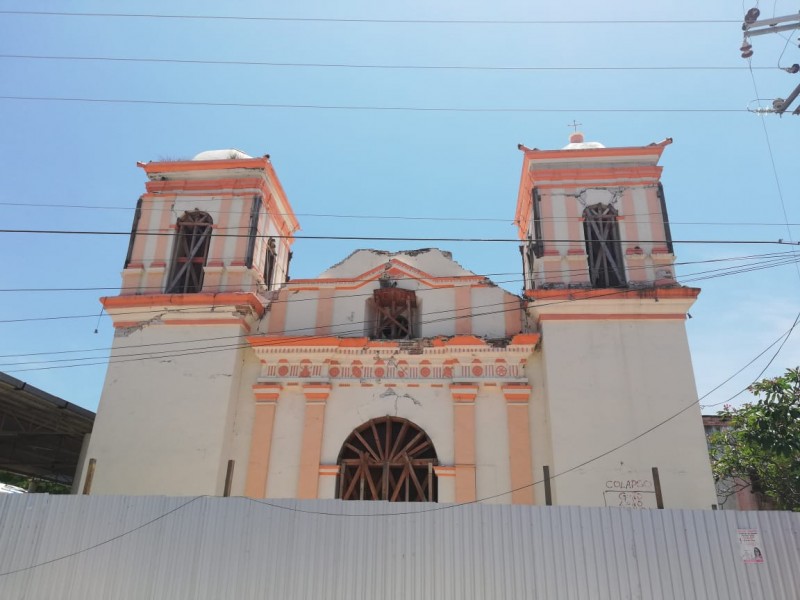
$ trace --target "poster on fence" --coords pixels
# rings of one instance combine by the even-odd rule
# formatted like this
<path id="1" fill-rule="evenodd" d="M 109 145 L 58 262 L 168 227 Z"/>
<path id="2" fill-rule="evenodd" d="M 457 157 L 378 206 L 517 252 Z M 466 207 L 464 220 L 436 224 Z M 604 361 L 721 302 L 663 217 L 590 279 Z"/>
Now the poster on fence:
<path id="1" fill-rule="evenodd" d="M 764 563 L 763 551 L 760 539 L 759 531 L 756 529 L 737 529 L 740 551 L 740 555 L 745 563 Z"/>

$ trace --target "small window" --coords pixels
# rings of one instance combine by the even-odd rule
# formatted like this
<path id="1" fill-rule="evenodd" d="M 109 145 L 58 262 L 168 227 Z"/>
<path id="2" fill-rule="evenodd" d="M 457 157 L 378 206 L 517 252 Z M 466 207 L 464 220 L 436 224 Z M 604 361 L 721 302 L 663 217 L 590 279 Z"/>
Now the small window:
<path id="1" fill-rule="evenodd" d="M 177 221 L 177 229 L 171 269 L 166 288 L 166 293 L 196 293 L 202 290 L 204 274 L 204 268 L 208 255 L 213 222 L 209 214 L 197 211 L 187 213 Z"/>
<path id="2" fill-rule="evenodd" d="M 414 337 L 414 320 L 416 316 L 417 303 L 415 291 L 386 286 L 373 291 L 373 302 L 375 319 L 373 326 L 372 337 L 378 339 L 410 339 Z"/>
<path id="3" fill-rule="evenodd" d="M 583 213 L 585 239 L 591 286 L 601 288 L 624 287 L 626 283 L 617 216 L 617 212 L 612 206 L 603 204 L 596 204 L 586 208 Z"/>
<path id="4" fill-rule="evenodd" d="M 264 268 L 264 282 L 267 290 L 273 289 L 274 279 L 277 260 L 277 252 L 275 238 L 269 238 L 267 245 Z"/>

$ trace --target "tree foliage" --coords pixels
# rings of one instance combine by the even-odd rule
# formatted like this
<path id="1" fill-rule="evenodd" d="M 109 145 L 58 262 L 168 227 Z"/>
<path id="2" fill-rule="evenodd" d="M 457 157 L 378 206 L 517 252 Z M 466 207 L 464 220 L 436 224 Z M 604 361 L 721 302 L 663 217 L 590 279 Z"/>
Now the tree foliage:
<path id="1" fill-rule="evenodd" d="M 718 415 L 727 423 L 724 428 L 710 437 L 712 462 L 715 479 L 719 482 L 732 482 L 730 486 L 731 494 L 745 486 L 750 486 L 752 491 L 763 494 L 778 509 L 800 511 L 800 368 L 788 369 L 784 375 L 771 379 L 764 379 L 750 386 L 749 390 L 757 397 L 757 401 L 735 409 L 726 406 Z"/>
<path id="2" fill-rule="evenodd" d="M 34 490 L 39 493 L 58 494 L 69 494 L 72 487 L 65 484 L 42 480 L 35 480 Z M 0 471 L 0 482 L 16 486 L 26 490 L 31 488 L 31 478 L 4 471 Z"/>

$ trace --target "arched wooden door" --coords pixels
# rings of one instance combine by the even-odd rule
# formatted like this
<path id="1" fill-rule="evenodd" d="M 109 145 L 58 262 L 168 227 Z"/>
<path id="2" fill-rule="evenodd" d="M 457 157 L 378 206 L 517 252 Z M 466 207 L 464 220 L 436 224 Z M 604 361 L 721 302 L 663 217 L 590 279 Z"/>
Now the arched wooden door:
<path id="1" fill-rule="evenodd" d="M 346 500 L 382 500 L 401 502 L 437 501 L 437 479 L 432 467 L 438 464 L 435 450 L 430 439 L 424 431 L 408 420 L 396 417 L 383 417 L 366 422 L 354 430 L 345 442 L 338 458 L 339 472 L 337 483 L 337 497 Z"/>

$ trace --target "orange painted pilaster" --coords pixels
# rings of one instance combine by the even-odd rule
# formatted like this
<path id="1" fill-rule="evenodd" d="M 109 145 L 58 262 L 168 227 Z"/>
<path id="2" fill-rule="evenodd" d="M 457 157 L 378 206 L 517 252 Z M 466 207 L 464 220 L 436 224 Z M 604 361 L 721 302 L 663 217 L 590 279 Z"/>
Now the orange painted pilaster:
<path id="1" fill-rule="evenodd" d="M 472 320 L 471 315 L 472 311 L 471 286 L 463 284 L 455 286 L 455 331 L 456 335 L 468 335 L 472 333 Z"/>
<path id="2" fill-rule="evenodd" d="M 225 248 L 228 238 L 223 235 L 223 237 L 218 237 L 210 244 L 207 264 L 216 264 L 223 265 L 226 260 L 230 261 L 232 257 L 225 256 Z M 229 230 L 230 224 L 231 208 L 231 203 L 223 202 L 220 210 L 215 221 L 215 226 L 221 234 L 227 234 L 232 232 Z M 240 230 L 238 229 L 233 232 L 241 234 L 249 233 L 249 229 Z M 242 258 L 237 256 L 236 258 Z"/>
<path id="3" fill-rule="evenodd" d="M 476 486 L 475 424 L 475 401 L 478 391 L 478 386 L 473 384 L 463 384 L 455 383 L 450 386 L 454 407 L 454 448 L 455 470 L 455 499 L 456 503 L 475 501 L 477 497 Z"/>
<path id="4" fill-rule="evenodd" d="M 145 247 L 150 236 L 146 235 L 138 235 L 150 232 L 151 224 L 154 220 L 154 213 L 155 209 L 153 201 L 143 200 L 141 210 L 141 215 L 137 227 L 136 235 L 133 246 L 130 263 L 132 265 L 142 265 L 145 258 Z"/>
<path id="5" fill-rule="evenodd" d="M 288 302 L 288 290 L 282 289 L 278 294 L 277 300 L 273 301 L 269 306 L 268 323 L 268 333 L 275 335 L 284 335 Z"/>
<path id="6" fill-rule="evenodd" d="M 532 458 L 532 450 L 530 433 L 529 402 L 531 387 L 527 385 L 504 385 L 502 388 L 507 404 L 509 443 L 509 455 L 512 495 L 512 504 L 534 504 Z"/>
<path id="7" fill-rule="evenodd" d="M 245 496 L 253 498 L 265 498 L 272 436 L 276 406 L 281 388 L 281 384 L 254 384 L 253 389 L 255 397 L 255 413 L 252 430 L 249 459 L 245 487 Z"/>
<path id="8" fill-rule="evenodd" d="M 249 230 L 251 205 L 246 202 L 246 196 L 235 198 L 236 202 L 227 202 L 228 210 L 233 211 L 235 206 L 240 211 L 237 232 L 248 232 Z M 236 239 L 235 249 L 233 257 L 226 257 L 228 261 L 238 265 L 244 265 L 244 261 L 247 253 L 247 247 L 249 240 L 247 235 L 243 235 Z M 224 245 L 226 237 L 221 237 L 216 240 Z M 235 220 L 230 215 L 229 218 L 229 224 Z M 212 248 L 209 249 L 213 251 L 213 238 L 212 241 Z M 230 286 L 229 289 L 237 289 Z M 220 233 L 230 233 L 224 231 Z"/>
<path id="9" fill-rule="evenodd" d="M 333 323 L 334 301 L 334 295 L 336 290 L 332 288 L 320 288 L 317 306 L 316 323 L 316 335 L 330 335 Z"/>
<path id="10" fill-rule="evenodd" d="M 582 254 L 585 248 L 584 243 L 582 211 L 579 208 L 579 203 L 577 198 L 566 196 L 562 198 L 565 203 L 565 209 L 567 221 L 567 234 L 569 242 L 567 254 L 570 255 Z"/>
<path id="11" fill-rule="evenodd" d="M 522 331 L 522 326 L 521 317 L 522 309 L 520 301 L 518 297 L 507 294 L 505 298 L 503 306 L 506 336 L 512 336 Z"/>
<path id="12" fill-rule="evenodd" d="M 323 428 L 326 402 L 331 390 L 331 384 L 309 384 L 302 387 L 306 399 L 304 428 L 301 452 L 297 493 L 297 499 L 317 499 Z"/>
<path id="13" fill-rule="evenodd" d="M 158 234 L 155 244 L 155 251 L 152 257 L 153 263 L 163 262 L 166 267 L 166 263 L 168 252 L 168 244 L 174 243 L 174 236 L 165 234 L 175 232 L 172 213 L 168 205 L 168 200 L 160 198 L 158 202 L 154 200 L 150 201 L 150 205 L 155 212 L 157 204 L 160 208 L 160 219 L 158 227 Z M 150 294 L 157 290 L 151 290 Z M 154 263 L 150 266 L 156 266 Z M 171 261 L 173 257 L 169 257 Z M 170 199 L 169 204 L 172 204 Z"/>

